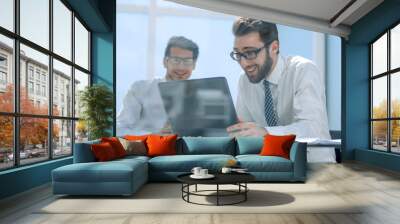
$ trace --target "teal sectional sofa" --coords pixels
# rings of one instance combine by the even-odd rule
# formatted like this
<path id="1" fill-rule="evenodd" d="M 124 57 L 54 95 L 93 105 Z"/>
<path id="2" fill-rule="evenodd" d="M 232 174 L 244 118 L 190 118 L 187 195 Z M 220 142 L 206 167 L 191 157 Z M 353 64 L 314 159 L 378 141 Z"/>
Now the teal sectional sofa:
<path id="1" fill-rule="evenodd" d="M 181 174 L 190 172 L 193 167 L 199 166 L 208 169 L 212 172 L 219 172 L 228 160 L 235 159 L 242 168 L 247 168 L 249 172 L 256 177 L 256 181 L 265 182 L 304 182 L 306 178 L 306 144 L 297 142 L 292 145 L 289 159 L 272 156 L 258 156 L 263 144 L 263 137 L 242 137 L 238 138 L 222 137 L 184 137 L 177 140 L 177 155 L 152 157 L 142 156 L 128 156 L 121 159 L 105 162 L 96 162 L 89 145 L 99 142 L 95 141 L 75 144 L 74 163 L 52 170 L 52 185 L 54 194 L 83 195 L 132 195 L 143 185 L 149 181 L 155 182 L 168 181 L 176 181 L 176 177 Z"/>

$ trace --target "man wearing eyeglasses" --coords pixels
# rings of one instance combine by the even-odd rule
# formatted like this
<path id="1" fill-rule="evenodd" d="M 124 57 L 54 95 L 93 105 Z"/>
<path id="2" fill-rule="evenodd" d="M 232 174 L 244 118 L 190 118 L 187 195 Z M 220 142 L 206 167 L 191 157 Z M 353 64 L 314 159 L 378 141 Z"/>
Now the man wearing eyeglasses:
<path id="1" fill-rule="evenodd" d="M 172 131 L 167 121 L 168 120 L 158 88 L 158 83 L 161 82 L 173 80 L 184 80 L 189 79 L 195 67 L 199 52 L 198 45 L 191 40 L 181 36 L 173 36 L 168 42 L 164 55 L 163 64 L 166 70 L 165 78 L 156 78 L 152 80 L 141 80 L 136 82 L 131 85 L 130 89 L 124 99 L 122 109 L 117 118 L 117 135 L 136 134 L 161 133 L 169 133 Z"/>
<path id="2" fill-rule="evenodd" d="M 294 134 L 298 137 L 305 138 L 311 138 L 330 139 L 326 109 L 324 84 L 320 73 L 315 65 L 309 60 L 299 56 L 285 58 L 279 54 L 279 46 L 278 31 L 276 25 L 265 21 L 248 18 L 240 18 L 233 24 L 234 44 L 234 49 L 231 55 L 232 59 L 238 62 L 244 71 L 239 81 L 237 104 L 237 112 L 240 122 L 227 128 L 231 136 L 264 136 L 268 133 L 275 135 L 281 135 Z M 330 148 L 320 149 L 309 155 L 309 161 L 335 162 L 335 151 Z"/>

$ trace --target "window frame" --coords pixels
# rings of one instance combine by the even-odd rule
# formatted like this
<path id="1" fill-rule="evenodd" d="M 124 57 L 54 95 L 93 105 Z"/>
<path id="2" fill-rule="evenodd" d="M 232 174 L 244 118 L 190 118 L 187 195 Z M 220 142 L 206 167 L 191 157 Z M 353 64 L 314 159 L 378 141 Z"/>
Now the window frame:
<path id="1" fill-rule="evenodd" d="M 75 10 L 64 0 L 59 0 L 71 13 L 70 24 L 71 22 L 71 58 L 68 59 L 54 52 L 53 44 L 54 40 L 53 37 L 54 27 L 53 0 L 48 0 L 49 8 L 49 45 L 48 49 L 27 39 L 20 35 L 20 0 L 13 0 L 14 19 L 14 30 L 12 31 L 0 26 L 0 35 L 12 39 L 13 43 L 12 65 L 11 74 L 14 80 L 14 100 L 14 108 L 13 112 L 4 112 L 0 111 L 0 116 L 5 117 L 12 117 L 13 121 L 13 151 L 14 157 L 13 166 L 0 168 L 0 172 L 21 167 L 45 162 L 50 160 L 63 158 L 73 156 L 75 139 L 75 124 L 79 119 L 76 115 L 73 107 L 72 112 L 69 116 L 59 116 L 53 115 L 53 63 L 53 59 L 57 60 L 71 67 L 71 83 L 75 83 L 75 69 L 87 74 L 89 78 L 88 86 L 92 85 L 91 53 L 92 45 L 91 43 L 92 31 Z M 53 143 L 53 123 L 57 120 L 61 120 L 70 121 L 72 126 L 71 141 L 71 153 L 67 155 L 57 156 L 53 156 L 54 150 L 53 144 L 47 144 L 48 156 L 37 162 L 33 162 L 21 164 L 20 151 L 20 118 L 43 118 L 47 119 L 48 127 L 47 143 Z M 47 102 L 49 110 L 46 115 L 21 113 L 20 108 L 20 87 L 21 83 L 20 76 L 20 67 L 21 63 L 20 48 L 21 44 L 48 56 L 49 61 L 45 87 L 45 95 L 48 97 Z M 74 22 L 76 18 L 88 32 L 88 55 L 89 60 L 88 70 L 75 63 L 75 27 Z M 40 83 L 40 92 L 37 96 L 42 98 L 42 75 L 45 70 L 39 69 L 39 80 L 36 79 L 37 68 L 33 67 L 27 62 L 26 82 L 27 91 L 29 91 L 28 82 L 32 81 L 36 93 L 35 85 Z M 73 84 L 70 91 L 75 96 L 75 89 Z M 30 68 L 33 68 L 33 77 L 30 76 Z M 75 101 L 75 97 L 72 97 L 71 102 L 73 106 Z"/>
<path id="2" fill-rule="evenodd" d="M 393 121 L 400 121 L 400 117 L 392 117 L 392 113 L 391 109 L 392 105 L 391 92 L 392 88 L 391 83 L 392 76 L 399 72 L 400 72 L 400 67 L 395 68 L 391 70 L 391 50 L 392 52 L 391 43 L 391 33 L 392 29 L 400 25 L 400 21 L 397 21 L 380 34 L 368 44 L 369 50 L 369 114 L 369 150 L 384 152 L 394 154 L 400 154 L 400 152 L 393 152 L 392 149 L 392 125 L 391 125 Z M 387 112 L 385 118 L 373 118 L 373 93 L 374 89 L 373 85 L 373 81 L 377 79 L 382 77 L 386 77 L 387 96 L 387 103 L 386 108 Z M 386 71 L 375 75 L 373 73 L 373 44 L 377 42 L 382 36 L 387 35 L 387 58 Z M 381 150 L 374 148 L 373 123 L 376 121 L 386 121 L 387 130 L 386 133 L 387 136 L 386 141 L 386 150 Z"/>

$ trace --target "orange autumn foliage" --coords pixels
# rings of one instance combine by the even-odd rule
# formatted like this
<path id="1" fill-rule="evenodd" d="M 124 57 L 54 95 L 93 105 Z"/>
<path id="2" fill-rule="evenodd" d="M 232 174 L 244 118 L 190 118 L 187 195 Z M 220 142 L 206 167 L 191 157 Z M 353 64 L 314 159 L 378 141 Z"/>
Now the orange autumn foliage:
<path id="1" fill-rule="evenodd" d="M 48 135 L 48 118 L 43 118 L 21 117 L 20 120 L 20 148 L 24 149 L 26 145 L 39 144 L 43 144 L 47 143 Z M 13 148 L 13 116 L 0 116 L 0 146 L 6 148 Z M 30 100 L 27 92 L 24 87 L 20 87 L 20 108 L 21 114 L 34 114 L 47 115 L 48 107 L 41 105 L 36 105 Z M 12 113 L 14 105 L 13 85 L 8 85 L 5 93 L 0 93 L 0 111 L 4 112 L 8 112 Z M 56 124 L 53 127 L 53 138 L 57 138 L 59 134 L 59 128 Z M 59 110 L 54 110 L 55 114 L 59 114 Z"/>

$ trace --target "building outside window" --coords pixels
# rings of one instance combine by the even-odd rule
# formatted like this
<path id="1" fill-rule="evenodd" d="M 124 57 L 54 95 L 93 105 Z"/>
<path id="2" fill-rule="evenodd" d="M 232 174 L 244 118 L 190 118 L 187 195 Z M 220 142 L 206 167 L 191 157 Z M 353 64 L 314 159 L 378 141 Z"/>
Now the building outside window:
<path id="1" fill-rule="evenodd" d="M 46 82 L 46 74 L 44 73 L 43 72 L 41 76 L 42 78 L 42 82 Z"/>
<path id="2" fill-rule="evenodd" d="M 36 84 L 36 95 L 40 96 L 39 95 L 41 94 L 40 89 L 40 84 Z"/>
<path id="3" fill-rule="evenodd" d="M 34 70 L 32 66 L 29 66 L 29 72 L 28 70 L 29 78 L 29 79 L 33 80 L 34 78 Z"/>
<path id="4" fill-rule="evenodd" d="M 0 87 L 3 88 L 6 86 L 7 82 L 7 75 L 4 71 L 0 71 Z"/>
<path id="5" fill-rule="evenodd" d="M 7 59 L 6 55 L 0 54 L 0 90 L 4 91 L 6 87 L 7 83 Z"/>
<path id="6" fill-rule="evenodd" d="M 40 70 L 37 69 L 36 72 L 36 80 L 39 81 L 40 81 Z"/>
<path id="7" fill-rule="evenodd" d="M 43 86 L 42 84 L 42 96 L 44 96 L 45 98 L 46 94 L 46 86 Z"/>
<path id="8" fill-rule="evenodd" d="M 0 55 L 0 67 L 6 68 L 7 66 L 7 57 L 4 55 Z"/>
<path id="9" fill-rule="evenodd" d="M 29 94 L 34 94 L 34 85 L 32 81 L 29 81 L 28 84 L 28 90 Z"/>

